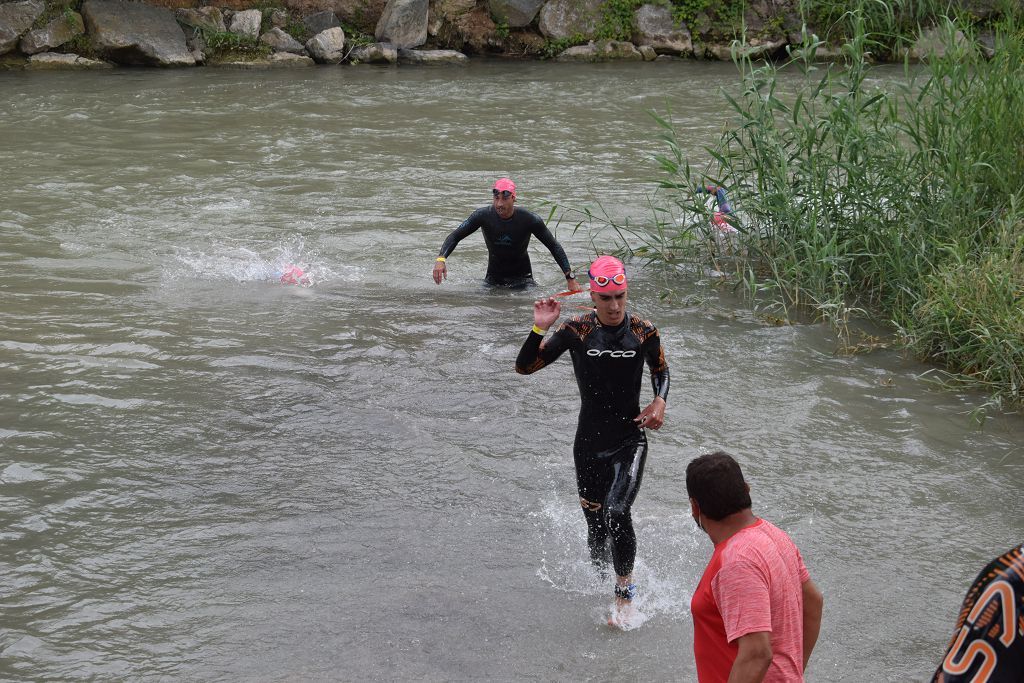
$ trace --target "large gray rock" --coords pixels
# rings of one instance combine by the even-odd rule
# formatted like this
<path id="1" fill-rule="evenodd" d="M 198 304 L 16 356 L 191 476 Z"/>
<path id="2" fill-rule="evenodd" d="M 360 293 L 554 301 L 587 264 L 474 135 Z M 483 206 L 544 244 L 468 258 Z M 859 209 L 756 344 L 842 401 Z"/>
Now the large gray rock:
<path id="1" fill-rule="evenodd" d="M 272 54 L 265 58 L 252 60 L 232 61 L 221 61 L 211 65 L 220 68 L 255 70 L 273 68 L 307 67 L 316 65 L 314 60 L 307 56 L 284 52 Z"/>
<path id="2" fill-rule="evenodd" d="M 283 52 L 297 54 L 305 54 L 305 47 L 289 34 L 281 29 L 274 27 L 259 37 L 260 42 L 269 46 L 276 52 Z"/>
<path id="3" fill-rule="evenodd" d="M 81 15 L 76 12 L 70 12 L 66 15 L 62 15 L 52 20 L 43 28 L 30 31 L 23 36 L 19 44 L 20 51 L 27 55 L 31 55 L 49 51 L 64 44 L 73 38 L 84 33 L 84 23 Z"/>
<path id="4" fill-rule="evenodd" d="M 383 13 L 376 26 L 375 37 L 378 42 L 389 42 L 399 49 L 418 47 L 426 42 L 429 0 L 388 0 Z"/>
<path id="5" fill-rule="evenodd" d="M 251 9 L 237 12 L 233 15 L 230 22 L 229 31 L 234 34 L 244 37 L 255 39 L 259 36 L 262 20 L 262 15 L 261 10 Z"/>
<path id="6" fill-rule="evenodd" d="M 646 4 L 637 9 L 634 13 L 636 29 L 633 35 L 633 42 L 638 45 L 644 45 L 652 47 L 656 52 L 679 55 L 689 55 L 693 53 L 692 37 L 685 24 L 674 19 L 671 10 L 665 6 Z"/>
<path id="7" fill-rule="evenodd" d="M 45 4 L 40 0 L 26 0 L 21 2 L 9 2 L 0 4 L 0 54 L 8 53 L 16 47 L 21 36 L 27 32 L 45 9 Z"/>
<path id="8" fill-rule="evenodd" d="M 508 27 L 515 28 L 529 26 L 546 0 L 488 0 L 487 4 L 491 15 L 499 22 L 504 21 Z"/>
<path id="9" fill-rule="evenodd" d="M 142 3 L 122 0 L 87 0 L 81 8 L 87 29 L 98 52 L 117 64 L 160 66 L 190 66 L 195 64 L 195 59 L 186 46 L 185 36 L 171 11 Z"/>
<path id="10" fill-rule="evenodd" d="M 467 56 L 460 52 L 452 50 L 423 50 L 401 49 L 398 52 L 399 63 L 424 65 L 429 64 L 464 64 L 468 62 Z"/>
<path id="11" fill-rule="evenodd" d="M 951 39 L 945 35 L 945 30 L 939 27 L 931 27 L 921 31 L 918 38 L 912 47 L 908 50 L 901 51 L 900 57 L 906 57 L 909 61 L 922 62 L 934 57 L 939 58 L 944 57 L 949 50 L 962 51 L 969 50 L 971 46 L 967 38 L 960 30 L 956 30 Z"/>
<path id="12" fill-rule="evenodd" d="M 731 61 L 734 47 L 738 57 L 748 57 L 755 59 L 768 57 L 787 44 L 786 38 L 764 39 L 752 38 L 746 45 L 742 45 L 737 42 L 731 43 L 709 43 L 704 46 L 705 56 L 714 58 L 721 61 Z"/>
<path id="13" fill-rule="evenodd" d="M 343 29 L 339 27 L 334 27 L 321 32 L 309 40 L 305 45 L 306 49 L 315 61 L 319 63 L 334 64 L 340 63 L 345 56 L 344 52 L 345 36 Z"/>
<path id="14" fill-rule="evenodd" d="M 539 27 L 540 31 L 546 38 L 555 40 L 581 36 L 589 39 L 593 38 L 602 14 L 603 0 L 551 0 L 542 7 L 540 12 Z"/>
<path id="15" fill-rule="evenodd" d="M 567 62 L 597 62 L 621 60 L 632 61 L 643 61 L 644 57 L 632 43 L 620 41 L 603 40 L 569 48 L 556 56 L 556 61 Z"/>
<path id="16" fill-rule="evenodd" d="M 204 7 L 195 9 L 189 8 L 180 8 L 175 11 L 175 19 L 187 29 L 196 29 L 213 33 L 223 33 L 227 31 L 222 11 L 215 7 Z"/>
<path id="17" fill-rule="evenodd" d="M 312 36 L 331 28 L 341 28 L 340 20 L 332 10 L 326 10 L 309 15 L 303 19 L 303 23 Z"/>
<path id="18" fill-rule="evenodd" d="M 105 69 L 112 68 L 112 65 L 106 62 L 90 59 L 73 54 L 45 52 L 33 55 L 29 58 L 25 68 L 36 70 L 69 70 L 92 69 Z"/>
<path id="19" fill-rule="evenodd" d="M 395 64 L 398 60 L 398 51 L 393 45 L 386 43 L 374 43 L 374 44 L 357 47 L 353 49 L 349 56 L 349 61 L 353 64 Z"/>

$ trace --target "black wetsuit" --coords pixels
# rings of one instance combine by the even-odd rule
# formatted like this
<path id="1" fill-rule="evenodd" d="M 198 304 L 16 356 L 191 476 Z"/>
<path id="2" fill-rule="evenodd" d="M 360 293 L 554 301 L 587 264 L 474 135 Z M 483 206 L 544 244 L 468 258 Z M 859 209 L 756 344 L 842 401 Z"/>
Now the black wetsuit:
<path id="1" fill-rule="evenodd" d="M 649 366 L 655 395 L 666 399 L 669 387 L 669 372 L 657 329 L 649 322 L 628 314 L 620 325 L 611 328 L 600 325 L 595 311 L 569 320 L 541 347 L 542 336 L 531 331 L 517 358 L 516 369 L 520 374 L 530 374 L 553 362 L 566 350 L 570 352 L 581 397 L 581 407 L 574 447 L 574 455 L 579 497 L 602 506 L 597 511 L 584 508 L 591 556 L 598 564 L 607 558 L 606 544 L 610 534 L 613 565 L 618 576 L 627 576 L 632 570 L 635 558 L 636 542 L 631 516 L 631 507 L 640 486 L 647 452 L 646 434 L 633 420 L 638 416 L 644 362 Z"/>
<path id="2" fill-rule="evenodd" d="M 932 679 L 933 683 L 1018 683 L 1024 680 L 1024 544 L 1011 550 L 989 563 L 980 573 L 966 595 L 960 611 L 957 627 L 942 663 Z"/>
<path id="3" fill-rule="evenodd" d="M 439 255 L 446 258 L 452 253 L 461 240 L 481 228 L 489 254 L 487 271 L 485 279 L 491 285 L 520 286 L 532 283 L 532 266 L 527 250 L 531 236 L 535 236 L 547 247 L 566 276 L 572 271 L 565 252 L 554 236 L 538 216 L 529 211 L 515 207 L 510 219 L 502 219 L 492 206 L 477 209 L 445 239 Z"/>

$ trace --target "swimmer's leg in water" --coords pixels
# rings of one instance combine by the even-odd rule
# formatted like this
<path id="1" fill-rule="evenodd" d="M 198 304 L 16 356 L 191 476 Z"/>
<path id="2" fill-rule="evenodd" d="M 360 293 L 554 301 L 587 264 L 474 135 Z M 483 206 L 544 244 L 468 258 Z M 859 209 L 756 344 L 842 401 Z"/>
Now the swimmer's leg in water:
<path id="1" fill-rule="evenodd" d="M 612 558 L 608 544 L 609 532 L 602 509 L 602 504 L 589 501 L 584 498 L 580 498 L 581 505 L 587 526 L 588 532 L 588 545 L 593 565 L 597 568 L 602 577 L 606 577 Z"/>
<path id="2" fill-rule="evenodd" d="M 616 576 L 615 606 L 609 625 L 623 626 L 631 617 L 631 604 L 637 589 L 632 582 L 632 573 L 636 552 L 636 538 L 631 515 L 631 507 L 639 491 L 647 454 L 647 439 L 642 437 L 639 441 L 626 444 L 612 451 L 592 454 L 577 451 L 577 482 L 584 515 L 588 528 L 588 542 L 592 560 L 597 564 L 607 557 L 607 547 L 610 541 L 612 562 Z"/>

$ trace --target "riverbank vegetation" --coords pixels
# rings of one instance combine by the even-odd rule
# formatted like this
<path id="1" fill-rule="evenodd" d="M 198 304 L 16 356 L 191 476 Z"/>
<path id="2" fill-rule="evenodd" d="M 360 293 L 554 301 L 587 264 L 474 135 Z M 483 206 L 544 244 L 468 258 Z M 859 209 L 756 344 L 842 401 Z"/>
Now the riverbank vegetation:
<path id="1" fill-rule="evenodd" d="M 847 335 L 851 320 L 868 317 L 891 325 L 903 346 L 946 369 L 946 381 L 982 387 L 991 396 L 990 405 L 1016 409 L 1024 405 L 1024 113 L 1024 28 L 1019 11 L 1008 7 L 994 29 L 996 48 L 987 57 L 974 39 L 970 25 L 951 17 L 942 21 L 945 52 L 932 55 L 926 67 L 907 67 L 907 80 L 883 90 L 871 76 L 870 53 L 891 44 L 900 27 L 880 33 L 860 10 L 842 16 L 849 39 L 839 63 L 824 66 L 813 61 L 821 41 L 809 34 L 784 64 L 758 63 L 736 56 L 742 75 L 741 95 L 726 98 L 736 120 L 708 151 L 712 162 L 699 166 L 682 150 L 669 116 L 656 116 L 666 151 L 657 157 L 663 172 L 652 225 L 615 225 L 625 250 L 655 262 L 673 262 L 702 255 L 716 271 L 730 271 L 743 290 L 761 301 L 771 300 L 782 316 L 823 318 Z M 725 258 L 721 234 L 708 250 L 708 208 L 696 188 L 706 182 L 727 187 L 738 211 L 732 221 L 740 233 Z"/>

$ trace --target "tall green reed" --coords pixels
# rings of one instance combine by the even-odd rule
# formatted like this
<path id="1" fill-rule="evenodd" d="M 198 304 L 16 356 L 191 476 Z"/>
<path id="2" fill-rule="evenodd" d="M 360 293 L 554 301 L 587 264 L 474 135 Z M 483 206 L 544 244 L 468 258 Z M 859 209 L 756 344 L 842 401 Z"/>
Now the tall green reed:
<path id="1" fill-rule="evenodd" d="M 871 85 L 869 53 L 892 38 L 872 31 L 862 10 L 846 12 L 849 37 L 838 64 L 816 65 L 814 58 L 822 42 L 805 30 L 804 39 L 784 64 L 758 63 L 744 57 L 741 43 L 734 52 L 743 77 L 740 94 L 726 97 L 736 121 L 708 151 L 712 163 L 697 168 L 679 146 L 670 117 L 655 116 L 664 150 L 656 158 L 662 170 L 660 210 L 652 230 L 615 227 L 631 252 L 657 261 L 696 255 L 707 212 L 695 186 L 708 181 L 728 187 L 742 215 L 742 247 L 732 261 L 713 261 L 716 269 L 728 264 L 749 292 L 772 296 L 782 312 L 826 319 L 843 332 L 852 317 L 867 315 L 893 325 L 909 349 L 945 365 L 953 380 L 984 385 L 995 403 L 1024 404 L 1020 375 L 1024 362 L 1021 253 L 1024 230 L 1024 38 L 1018 16 L 1009 11 L 997 32 L 995 56 L 987 60 L 972 40 L 956 41 L 958 30 L 971 37 L 971 27 L 950 19 L 941 20 L 947 46 L 946 55 L 934 55 L 924 70 L 907 70 L 907 82 L 884 89 Z M 681 223 L 666 216 L 693 216 Z"/>

